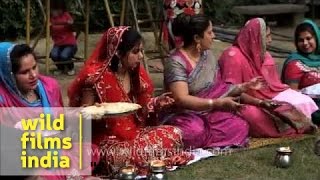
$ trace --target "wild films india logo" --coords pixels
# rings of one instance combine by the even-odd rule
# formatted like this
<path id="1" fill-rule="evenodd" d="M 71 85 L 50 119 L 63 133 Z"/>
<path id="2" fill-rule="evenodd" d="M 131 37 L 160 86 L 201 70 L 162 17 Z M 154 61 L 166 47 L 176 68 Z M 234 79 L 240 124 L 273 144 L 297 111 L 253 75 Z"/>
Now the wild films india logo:
<path id="1" fill-rule="evenodd" d="M 8 108 L 4 109 L 0 108 L 0 117 L 14 125 L 8 126 L 0 125 L 0 156 L 1 162 L 0 175 L 70 175 L 73 171 L 77 170 L 80 175 L 91 175 L 92 170 L 91 165 L 91 139 L 92 131 L 91 127 L 92 119 L 82 118 L 81 108 L 50 108 L 50 111 L 43 111 L 43 108 L 37 108 Z"/>
<path id="2" fill-rule="evenodd" d="M 22 168 L 70 168 L 70 157 L 63 155 L 59 156 L 59 150 L 70 150 L 72 147 L 72 137 L 65 137 L 61 138 L 59 137 L 45 136 L 43 132 L 54 131 L 65 131 L 65 123 L 64 114 L 60 114 L 59 118 L 51 120 L 51 114 L 45 114 L 41 113 L 39 118 L 33 119 L 21 119 L 22 128 L 25 132 L 21 135 L 21 145 L 23 150 L 21 157 L 21 162 Z M 46 151 L 46 155 L 40 157 L 32 155 L 28 155 L 27 150 L 29 144 L 31 150 L 41 150 Z"/>

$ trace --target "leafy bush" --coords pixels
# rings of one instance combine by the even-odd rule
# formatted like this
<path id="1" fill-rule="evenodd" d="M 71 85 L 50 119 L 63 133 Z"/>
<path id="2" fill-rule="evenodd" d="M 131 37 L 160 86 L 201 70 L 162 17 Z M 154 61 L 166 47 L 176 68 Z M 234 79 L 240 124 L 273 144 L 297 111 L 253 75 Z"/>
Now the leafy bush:
<path id="1" fill-rule="evenodd" d="M 26 31 L 26 1 L 16 0 L 2 0 L 0 3 L 0 19 L 3 21 L 0 21 L 0 41 L 9 40 L 15 40 L 16 38 L 20 38 L 25 37 Z M 106 28 L 109 25 L 103 0 L 98 1 L 91 1 L 90 4 L 90 27 L 89 25 L 91 31 L 99 31 Z M 41 28 L 45 23 L 40 7 L 37 1 L 31 0 L 31 7 L 30 14 L 31 26 L 30 28 L 31 32 L 31 36 L 35 35 L 39 33 Z M 78 1 L 66 1 L 68 10 L 74 17 L 76 22 L 77 21 L 81 22 L 85 19 L 82 13 L 82 10 L 77 2 Z M 42 5 L 45 6 L 45 4 Z"/>
<path id="2" fill-rule="evenodd" d="M 242 17 L 231 13 L 230 10 L 236 3 L 238 1 L 234 0 L 226 0 L 222 1 L 218 0 L 207 0 L 205 1 L 204 2 L 204 7 L 205 13 L 211 17 L 211 19 L 213 19 L 215 25 L 223 25 L 228 24 L 226 25 L 233 24 L 238 24 L 242 22 Z"/>
<path id="3" fill-rule="evenodd" d="M 229 11 L 231 10 L 233 6 L 244 5 L 255 5 L 266 4 L 275 3 L 273 4 L 282 3 L 292 3 L 293 0 L 222 0 L 224 1 L 218 0 L 202 0 L 204 1 L 204 5 L 205 13 L 209 15 L 214 21 L 214 24 L 219 25 L 217 24 L 226 25 L 240 25 L 244 23 L 244 17 L 240 15 L 234 14 L 233 14 Z"/>
<path id="4" fill-rule="evenodd" d="M 0 40 L 2 40 L 7 39 L 12 40 L 19 36 L 25 35 L 26 18 L 26 8 L 25 1 L 17 0 L 2 0 L 4 1 L 0 1 L 0 19 L 2 20 L 0 23 Z M 38 15 L 40 12 L 39 13 L 39 9 L 34 2 L 31 6 L 31 31 L 34 31 L 34 28 L 39 26 L 42 22 L 41 17 L 39 20 Z"/>

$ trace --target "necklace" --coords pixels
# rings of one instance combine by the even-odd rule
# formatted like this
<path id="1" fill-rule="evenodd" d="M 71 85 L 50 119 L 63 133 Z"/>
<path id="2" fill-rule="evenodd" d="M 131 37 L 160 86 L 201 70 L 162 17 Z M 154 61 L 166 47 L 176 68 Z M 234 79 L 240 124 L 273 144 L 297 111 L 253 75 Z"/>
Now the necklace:
<path id="1" fill-rule="evenodd" d="M 33 90 L 31 90 L 29 91 L 21 96 L 24 96 L 22 97 L 28 98 L 32 97 L 35 93 Z"/>
<path id="2" fill-rule="evenodd" d="M 124 84 L 126 83 L 124 82 L 128 73 L 128 71 L 126 71 L 123 76 L 120 76 L 120 74 L 116 73 L 116 76 L 117 80 L 119 83 L 124 92 L 129 93 L 131 88 L 130 77 L 129 78 L 129 83 Z"/>
<path id="3" fill-rule="evenodd" d="M 34 90 L 31 90 L 27 92 L 28 93 L 22 94 L 22 96 L 23 98 L 29 102 L 33 102 L 37 100 L 38 100 L 38 96 Z"/>
<path id="4" fill-rule="evenodd" d="M 123 85 L 126 74 L 126 71 L 125 74 L 122 76 L 121 77 L 119 73 L 116 73 L 116 76 L 117 80 L 121 85 L 122 87 Z"/>

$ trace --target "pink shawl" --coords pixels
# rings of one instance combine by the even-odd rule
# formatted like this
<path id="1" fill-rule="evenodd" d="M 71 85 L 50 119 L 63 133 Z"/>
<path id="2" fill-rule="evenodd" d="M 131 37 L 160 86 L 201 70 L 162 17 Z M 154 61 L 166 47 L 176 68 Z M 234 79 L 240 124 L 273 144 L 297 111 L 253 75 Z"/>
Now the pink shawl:
<path id="1" fill-rule="evenodd" d="M 245 25 L 240 31 L 233 45 L 224 51 L 219 60 L 219 64 L 221 69 L 222 77 L 225 81 L 229 83 L 238 84 L 249 81 L 253 78 L 258 76 L 262 76 L 267 83 L 267 87 L 263 89 L 255 91 L 247 92 L 252 96 L 263 99 L 271 99 L 277 95 L 281 92 L 289 88 L 287 85 L 281 83 L 277 70 L 276 65 L 271 55 L 266 50 L 266 25 L 263 19 L 259 18 L 255 18 L 248 21 Z"/>
<path id="2" fill-rule="evenodd" d="M 36 108 L 38 111 L 37 107 L 42 107 L 45 105 L 41 104 L 40 104 L 32 106 L 27 103 L 27 102 L 22 100 L 20 96 L 19 96 L 15 93 L 11 92 L 1 81 L 0 84 L 0 108 L 8 108 L 13 107 L 26 108 L 25 111 L 21 112 L 21 109 L 16 112 L 19 113 L 14 115 L 17 117 L 30 117 L 31 114 L 38 114 L 40 113 L 35 113 Z M 50 77 L 40 75 L 39 77 L 39 81 L 43 84 L 44 92 L 46 96 L 42 98 L 47 98 L 48 104 L 49 102 L 49 107 L 63 107 L 63 103 L 60 88 L 57 81 L 54 79 Z M 2 125 L 12 127 L 21 119 L 19 118 L 13 118 L 17 121 L 11 121 L 14 119 L 11 119 L 1 118 L 4 115 L 0 113 L 0 123 Z M 13 109 L 11 113 L 15 112 Z M 35 107 L 35 109 L 31 108 Z M 26 109 L 29 108 L 31 109 Z"/>

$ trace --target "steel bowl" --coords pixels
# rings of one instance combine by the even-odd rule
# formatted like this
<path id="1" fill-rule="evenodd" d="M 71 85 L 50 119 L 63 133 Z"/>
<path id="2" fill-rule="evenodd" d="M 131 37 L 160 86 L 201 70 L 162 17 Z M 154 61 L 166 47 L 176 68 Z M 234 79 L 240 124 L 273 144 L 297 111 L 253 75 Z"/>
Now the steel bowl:
<path id="1" fill-rule="evenodd" d="M 276 154 L 274 162 L 275 166 L 281 168 L 287 168 L 291 165 L 292 161 L 291 156 L 293 152 L 290 148 L 291 147 L 279 147 L 281 148 L 277 148 L 276 153 Z"/>

